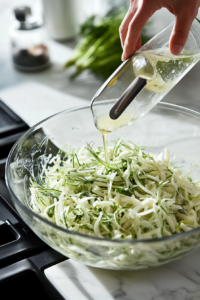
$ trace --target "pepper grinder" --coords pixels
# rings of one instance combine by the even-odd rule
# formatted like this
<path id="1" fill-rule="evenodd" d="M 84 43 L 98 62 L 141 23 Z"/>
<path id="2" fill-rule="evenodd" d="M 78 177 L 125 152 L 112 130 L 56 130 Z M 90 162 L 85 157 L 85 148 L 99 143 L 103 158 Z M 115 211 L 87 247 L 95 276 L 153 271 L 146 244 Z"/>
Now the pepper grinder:
<path id="1" fill-rule="evenodd" d="M 38 71 L 43 69 L 49 66 L 49 57 L 45 34 L 42 19 L 32 15 L 31 8 L 26 6 L 22 6 L 14 9 L 14 14 L 15 18 L 11 26 L 10 33 L 11 42 L 12 50 L 12 57 L 13 63 L 16 68 L 21 71 Z"/>

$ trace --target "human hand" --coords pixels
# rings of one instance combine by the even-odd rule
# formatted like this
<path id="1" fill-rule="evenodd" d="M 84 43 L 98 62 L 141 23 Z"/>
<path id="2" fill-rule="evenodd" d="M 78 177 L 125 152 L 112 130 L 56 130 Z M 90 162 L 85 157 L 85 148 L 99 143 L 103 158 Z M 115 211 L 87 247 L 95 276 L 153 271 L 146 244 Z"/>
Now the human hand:
<path id="1" fill-rule="evenodd" d="M 119 29 L 120 35 L 123 51 L 122 60 L 126 60 L 131 56 L 141 47 L 141 40 L 140 35 L 143 28 L 148 20 L 155 12 L 163 7 L 167 8 L 176 17 L 175 24 L 170 39 L 169 48 L 171 53 L 175 55 L 179 55 L 182 50 L 188 37 L 189 31 L 193 21 L 197 15 L 200 4 L 200 0 L 131 0 L 130 6 L 128 11 Z"/>

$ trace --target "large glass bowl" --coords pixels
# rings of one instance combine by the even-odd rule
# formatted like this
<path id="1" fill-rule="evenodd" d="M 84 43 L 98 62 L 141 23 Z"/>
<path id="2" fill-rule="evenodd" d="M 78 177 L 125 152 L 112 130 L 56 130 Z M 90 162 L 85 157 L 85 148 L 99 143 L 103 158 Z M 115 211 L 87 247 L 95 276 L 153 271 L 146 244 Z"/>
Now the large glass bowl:
<path id="1" fill-rule="evenodd" d="M 68 257 L 94 267 L 113 269 L 127 269 L 131 270 L 157 266 L 179 258 L 197 247 L 200 242 L 200 228 L 195 229 L 187 232 L 167 237 L 143 240 L 112 240 L 89 236 L 70 231 L 51 223 L 33 212 L 29 207 L 29 178 L 31 173 L 37 176 L 39 163 L 42 155 L 56 154 L 59 148 L 65 146 L 69 143 L 73 146 L 80 147 L 86 143 L 95 142 L 96 145 L 102 145 L 102 137 L 94 125 L 90 106 L 84 106 L 61 112 L 39 123 L 26 132 L 23 136 L 14 146 L 11 151 L 7 161 L 6 172 L 6 179 L 8 188 L 13 202 L 18 212 L 22 218 L 33 231 L 45 242 L 50 246 L 64 255 Z M 130 140 L 139 145 L 145 145 L 156 146 L 148 150 L 157 154 L 165 148 L 169 149 L 172 158 L 176 154 L 177 165 L 183 166 L 183 171 L 187 171 L 199 158 L 200 150 L 200 114 L 194 111 L 174 105 L 163 103 L 159 103 L 156 107 L 143 117 L 130 126 L 108 135 L 108 139 L 110 142 L 120 136 L 125 135 L 125 140 Z M 200 179 L 200 171 L 196 170 L 194 174 L 195 179 Z"/>

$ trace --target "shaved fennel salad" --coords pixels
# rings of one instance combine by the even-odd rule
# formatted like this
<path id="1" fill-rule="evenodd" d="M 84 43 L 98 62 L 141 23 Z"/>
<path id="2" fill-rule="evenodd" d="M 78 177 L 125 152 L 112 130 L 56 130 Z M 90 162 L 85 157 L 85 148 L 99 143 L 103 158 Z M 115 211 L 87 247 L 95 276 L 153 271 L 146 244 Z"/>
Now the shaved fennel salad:
<path id="1" fill-rule="evenodd" d="M 135 145 L 131 142 L 126 143 L 122 137 L 114 145 L 108 147 L 109 163 L 105 162 L 105 154 L 102 147 L 93 148 L 90 144 L 78 149 L 70 149 L 70 147 L 65 151 L 60 150 L 56 156 L 49 155 L 47 161 L 43 166 L 38 180 L 31 178 L 31 206 L 32 210 L 52 222 L 69 230 L 102 238 L 117 239 L 148 239 L 169 236 L 193 229 L 199 226 L 200 206 L 200 184 L 192 182 L 189 176 L 182 174 L 171 159 L 167 148 L 159 155 L 145 152 L 144 147 Z"/>

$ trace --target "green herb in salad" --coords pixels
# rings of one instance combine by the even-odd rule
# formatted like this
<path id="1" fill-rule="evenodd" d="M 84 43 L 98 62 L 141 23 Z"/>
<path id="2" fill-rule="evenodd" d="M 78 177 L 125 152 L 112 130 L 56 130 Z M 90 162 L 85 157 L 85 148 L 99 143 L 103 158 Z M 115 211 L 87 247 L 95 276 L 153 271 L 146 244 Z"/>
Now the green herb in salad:
<path id="1" fill-rule="evenodd" d="M 62 151 L 48 160 L 48 164 L 44 164 L 38 182 L 31 177 L 31 206 L 34 211 L 50 221 L 67 229 L 85 234 L 104 238 L 117 239 L 148 239 L 168 236 L 190 230 L 199 226 L 200 202 L 200 184 L 193 182 L 180 172 L 180 169 L 170 162 L 170 158 L 168 150 L 158 155 L 144 152 L 143 148 L 130 143 L 126 143 L 120 138 L 113 147 L 109 146 L 109 163 L 105 163 L 104 150 L 100 147 L 93 149 L 90 144 L 79 149 L 67 150 L 66 154 Z"/>
<path id="2" fill-rule="evenodd" d="M 74 51 L 73 57 L 65 64 L 65 68 L 68 68 L 75 65 L 76 70 L 72 77 L 73 78 L 80 74 L 85 70 L 90 70 L 93 74 L 102 79 L 105 80 L 110 76 L 121 63 L 122 49 L 119 34 L 119 27 L 127 11 L 127 8 L 116 8 L 116 7 L 108 12 L 105 16 L 101 18 L 97 16 L 93 16 L 86 20 L 84 24 L 81 26 L 80 33 L 81 38 L 76 47 Z M 147 24 L 144 28 L 141 35 L 141 39 L 142 45 L 146 43 L 150 38 L 147 34 L 146 28 Z"/>

